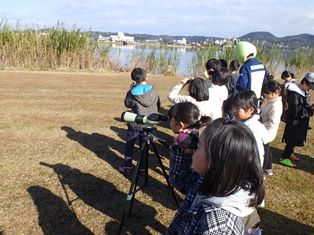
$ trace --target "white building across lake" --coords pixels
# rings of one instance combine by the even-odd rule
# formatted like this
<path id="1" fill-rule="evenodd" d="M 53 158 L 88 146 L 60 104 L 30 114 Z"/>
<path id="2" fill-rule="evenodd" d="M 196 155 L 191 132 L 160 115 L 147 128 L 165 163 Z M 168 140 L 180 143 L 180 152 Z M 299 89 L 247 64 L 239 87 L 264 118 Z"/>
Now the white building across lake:
<path id="1" fill-rule="evenodd" d="M 134 37 L 129 36 L 125 36 L 123 32 L 118 32 L 117 35 L 110 35 L 110 37 L 103 37 L 101 34 L 100 36 L 99 34 L 98 41 L 111 41 L 115 43 L 124 43 L 122 44 L 134 43 Z"/>

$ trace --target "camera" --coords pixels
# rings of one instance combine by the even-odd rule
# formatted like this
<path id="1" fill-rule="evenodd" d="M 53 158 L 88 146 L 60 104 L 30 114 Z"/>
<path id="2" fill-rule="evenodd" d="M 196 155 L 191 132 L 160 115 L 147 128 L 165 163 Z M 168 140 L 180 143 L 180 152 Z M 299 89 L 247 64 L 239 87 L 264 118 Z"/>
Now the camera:
<path id="1" fill-rule="evenodd" d="M 188 133 L 184 133 L 182 132 L 181 134 L 180 132 L 176 138 L 176 140 L 179 146 L 185 149 L 186 148 L 192 149 L 195 150 L 197 149 L 197 147 L 199 139 L 199 134 L 196 132 Z"/>
<path id="2" fill-rule="evenodd" d="M 168 120 L 168 117 L 164 115 L 157 113 L 153 113 L 149 115 L 146 116 L 137 114 L 130 112 L 123 112 L 121 115 L 121 120 L 128 123 L 145 124 L 143 125 L 153 126 L 157 125 L 159 122 L 163 122 Z"/>

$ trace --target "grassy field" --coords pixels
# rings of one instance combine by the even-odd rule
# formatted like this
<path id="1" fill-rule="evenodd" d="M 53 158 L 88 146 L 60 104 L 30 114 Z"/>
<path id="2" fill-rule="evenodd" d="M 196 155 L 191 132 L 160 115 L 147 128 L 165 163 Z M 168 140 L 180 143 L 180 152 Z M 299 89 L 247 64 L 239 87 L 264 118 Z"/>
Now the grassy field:
<path id="1" fill-rule="evenodd" d="M 117 168 L 123 161 L 124 138 L 126 131 L 126 124 L 119 122 L 120 113 L 124 111 L 123 100 L 130 83 L 129 74 L 38 73 L 7 72 L 1 71 L 0 76 L 0 157 L 0 180 L 1 184 L 0 205 L 0 231 L 4 230 L 7 234 L 117 234 L 122 213 L 127 209 L 126 195 L 130 186 L 131 178 L 126 178 L 117 172 Z M 282 126 L 272 146 L 274 154 L 274 175 L 266 179 L 266 208 L 259 210 L 262 220 L 262 226 L 266 234 L 314 234 L 314 212 L 313 208 L 314 196 L 314 123 L 312 119 L 306 147 L 295 149 L 303 157 L 297 168 L 291 169 L 277 164 L 281 152 L 284 146 L 281 142 Z M 170 222 L 176 209 L 157 163 L 153 157 L 150 166 L 150 186 L 137 193 L 132 218 L 126 217 L 122 233 L 137 234 L 156 234 L 163 233 Z M 151 76 L 149 81 L 156 86 L 162 101 L 163 113 L 170 107 L 166 97 L 171 87 L 178 82 L 178 78 Z M 172 138 L 172 132 L 164 124 L 158 128 L 158 136 L 170 142 Z M 168 170 L 168 150 L 158 144 L 157 147 L 164 159 L 164 164 Z"/>

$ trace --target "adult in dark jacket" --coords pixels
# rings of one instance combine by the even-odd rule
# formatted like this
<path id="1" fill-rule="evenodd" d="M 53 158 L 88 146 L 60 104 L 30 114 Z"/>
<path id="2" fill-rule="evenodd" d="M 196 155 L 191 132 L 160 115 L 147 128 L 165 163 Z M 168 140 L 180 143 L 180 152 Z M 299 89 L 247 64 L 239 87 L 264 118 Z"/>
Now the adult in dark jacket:
<path id="1" fill-rule="evenodd" d="M 240 74 L 236 84 L 236 91 L 250 90 L 254 91 L 258 99 L 262 98 L 261 97 L 261 93 L 263 84 L 265 80 L 266 74 L 266 69 L 264 65 L 255 58 L 257 53 L 256 47 L 252 44 L 248 42 L 239 42 L 234 49 L 234 54 L 237 60 L 243 64 L 240 69 Z"/>
<path id="2" fill-rule="evenodd" d="M 285 148 L 281 157 L 280 163 L 287 166 L 292 167 L 297 166 L 291 160 L 297 161 L 300 159 L 294 153 L 294 146 L 304 146 L 304 142 L 306 141 L 307 133 L 309 125 L 309 120 L 313 113 L 313 106 L 308 103 L 309 90 L 314 88 L 314 73 L 307 73 L 301 81 L 299 88 L 295 83 L 291 83 L 287 89 L 287 98 L 288 108 L 285 113 L 284 117 L 286 124 L 283 136 L 283 140 L 286 144 Z"/>

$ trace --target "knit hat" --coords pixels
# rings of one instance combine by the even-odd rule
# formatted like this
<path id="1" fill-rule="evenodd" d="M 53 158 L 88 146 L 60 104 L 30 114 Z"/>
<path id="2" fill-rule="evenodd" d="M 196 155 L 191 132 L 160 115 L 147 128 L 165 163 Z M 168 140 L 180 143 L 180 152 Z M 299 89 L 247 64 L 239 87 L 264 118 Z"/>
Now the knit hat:
<path id="1" fill-rule="evenodd" d="M 310 82 L 310 88 L 313 89 L 314 89 L 314 73 L 313 72 L 309 72 L 305 74 L 304 78 L 309 82 Z"/>

